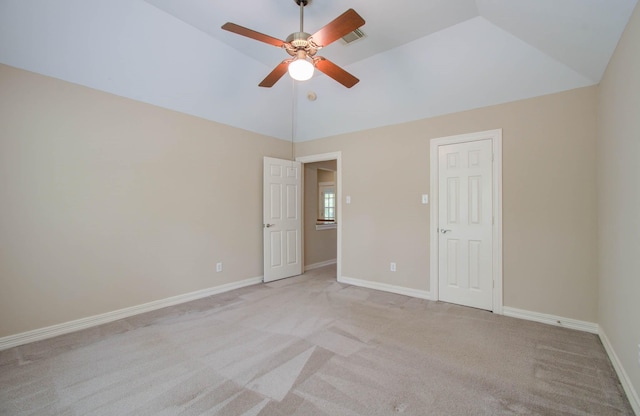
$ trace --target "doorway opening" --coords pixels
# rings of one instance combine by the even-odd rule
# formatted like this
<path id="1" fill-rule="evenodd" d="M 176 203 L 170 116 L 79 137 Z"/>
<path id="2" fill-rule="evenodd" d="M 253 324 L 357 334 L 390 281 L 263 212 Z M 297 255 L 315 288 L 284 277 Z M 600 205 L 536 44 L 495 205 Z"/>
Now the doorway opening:
<path id="1" fill-rule="evenodd" d="M 302 257 L 304 261 L 303 272 L 336 263 L 336 278 L 340 279 L 342 268 L 342 197 L 341 152 L 328 153 L 299 157 L 295 160 L 302 163 L 304 175 L 303 188 L 303 210 L 304 214 L 303 241 L 303 252 Z"/>

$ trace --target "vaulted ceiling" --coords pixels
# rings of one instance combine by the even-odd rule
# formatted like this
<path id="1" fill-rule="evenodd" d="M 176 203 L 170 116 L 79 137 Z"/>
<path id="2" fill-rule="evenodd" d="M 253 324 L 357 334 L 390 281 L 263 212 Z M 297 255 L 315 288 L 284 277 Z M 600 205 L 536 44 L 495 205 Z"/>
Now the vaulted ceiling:
<path id="1" fill-rule="evenodd" d="M 299 30 L 299 8 L 293 0 L 221 1 L 217 0 L 0 0 L 0 62 L 5 64 L 282 139 L 302 141 L 445 114 L 597 84 L 638 0 L 312 0 L 305 10 L 305 32 L 313 33 L 351 7 L 367 21 L 362 28 L 367 37 L 348 45 L 338 40 L 320 53 L 361 80 L 350 90 L 320 72 L 307 82 L 294 82 L 286 75 L 273 88 L 258 88 L 258 83 L 287 55 L 283 50 L 221 30 L 221 25 L 229 21 L 281 39 Z M 315 102 L 307 99 L 309 91 L 317 95 Z"/>

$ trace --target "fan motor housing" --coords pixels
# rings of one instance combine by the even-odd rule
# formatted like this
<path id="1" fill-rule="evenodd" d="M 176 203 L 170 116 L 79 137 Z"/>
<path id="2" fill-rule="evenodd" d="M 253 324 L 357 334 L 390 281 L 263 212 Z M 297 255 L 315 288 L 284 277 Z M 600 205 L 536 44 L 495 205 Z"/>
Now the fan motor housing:
<path id="1" fill-rule="evenodd" d="M 286 42 L 297 48 L 304 48 L 309 44 L 308 39 L 311 35 L 311 34 L 304 32 L 296 32 L 291 34 L 286 38 Z"/>
<path id="2" fill-rule="evenodd" d="M 308 33 L 304 32 L 296 32 L 289 35 L 286 40 L 286 45 L 291 45 L 284 48 L 290 56 L 296 56 L 298 51 L 303 50 L 307 53 L 308 56 L 314 56 L 319 48 L 307 40 L 312 36 Z"/>

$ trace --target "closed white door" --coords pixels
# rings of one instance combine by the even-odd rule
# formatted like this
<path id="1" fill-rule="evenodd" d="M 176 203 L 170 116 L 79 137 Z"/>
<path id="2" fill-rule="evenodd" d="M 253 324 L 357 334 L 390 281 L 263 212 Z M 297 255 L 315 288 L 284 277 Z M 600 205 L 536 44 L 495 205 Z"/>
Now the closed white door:
<path id="1" fill-rule="evenodd" d="M 439 237 L 438 279 L 439 300 L 489 310 L 493 309 L 492 233 L 493 221 L 492 182 L 492 140 L 482 140 L 438 146 L 438 227 Z"/>
<path id="2" fill-rule="evenodd" d="M 301 163 L 293 161 L 265 157 L 263 179 L 264 183 L 263 192 L 263 226 L 264 248 L 264 281 L 267 282 L 297 275 L 302 274 L 302 262 L 301 258 L 302 244 L 301 236 L 302 224 Z"/>

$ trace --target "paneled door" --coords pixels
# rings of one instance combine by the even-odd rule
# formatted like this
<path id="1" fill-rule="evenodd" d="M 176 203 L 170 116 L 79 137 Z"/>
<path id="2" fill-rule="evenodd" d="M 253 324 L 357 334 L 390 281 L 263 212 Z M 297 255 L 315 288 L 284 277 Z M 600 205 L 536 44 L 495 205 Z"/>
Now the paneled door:
<path id="1" fill-rule="evenodd" d="M 302 261 L 301 257 L 302 245 L 301 235 L 302 229 L 301 162 L 264 157 L 263 190 L 263 230 L 264 252 L 264 282 L 272 281 L 301 274 L 302 270 Z"/>
<path id="2" fill-rule="evenodd" d="M 438 256 L 438 279 L 439 300 L 489 310 L 493 308 L 493 268 L 492 257 L 493 220 L 492 175 L 492 143 L 490 139 L 438 146 L 438 231 L 439 235 Z"/>

